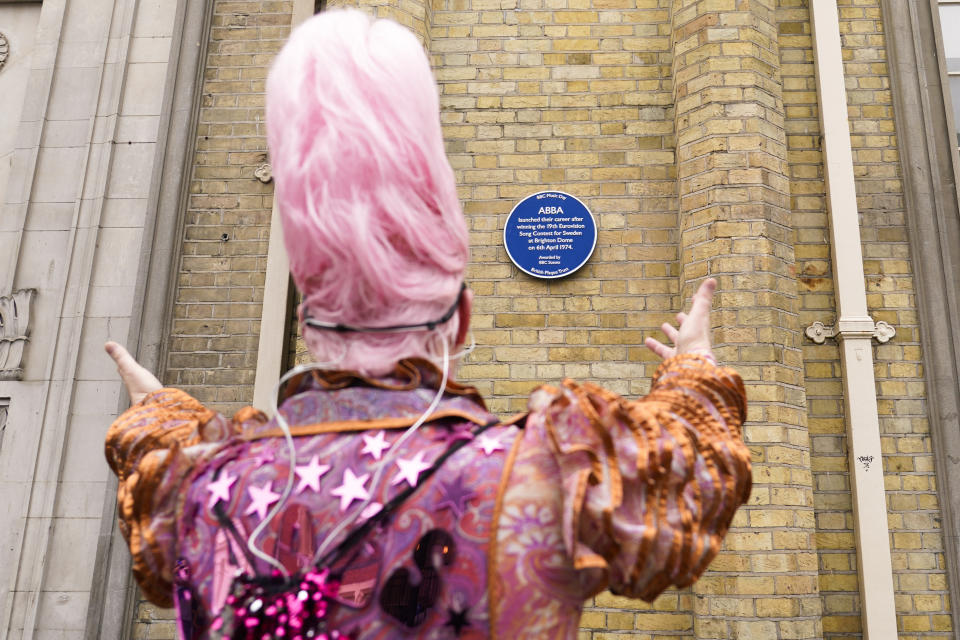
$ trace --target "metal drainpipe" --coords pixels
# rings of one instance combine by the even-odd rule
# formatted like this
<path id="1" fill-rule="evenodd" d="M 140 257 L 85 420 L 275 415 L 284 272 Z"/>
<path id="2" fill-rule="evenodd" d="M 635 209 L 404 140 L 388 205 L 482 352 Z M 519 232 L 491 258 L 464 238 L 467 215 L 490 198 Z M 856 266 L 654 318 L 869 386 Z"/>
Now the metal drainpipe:
<path id="1" fill-rule="evenodd" d="M 283 233 L 276 198 L 274 196 L 267 260 L 256 371 L 255 373 L 253 406 L 272 417 L 272 395 L 276 384 L 283 372 L 286 348 L 290 345 L 285 344 L 289 289 L 289 262 L 283 241 Z"/>
<path id="2" fill-rule="evenodd" d="M 828 208 L 829 212 L 838 319 L 836 333 L 841 349 L 847 440 L 852 488 L 862 615 L 863 638 L 870 640 L 897 639 L 897 626 L 875 381 L 871 340 L 877 327 L 868 314 L 846 97 L 837 4 L 834 0 L 811 0 L 810 5 Z"/>

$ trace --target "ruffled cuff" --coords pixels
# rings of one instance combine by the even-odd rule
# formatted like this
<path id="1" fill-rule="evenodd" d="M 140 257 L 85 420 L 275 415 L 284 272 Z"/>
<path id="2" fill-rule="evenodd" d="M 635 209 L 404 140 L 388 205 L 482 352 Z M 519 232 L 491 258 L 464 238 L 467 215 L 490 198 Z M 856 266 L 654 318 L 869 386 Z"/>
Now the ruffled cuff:
<path id="1" fill-rule="evenodd" d="M 196 455 L 186 455 L 184 450 L 195 445 L 223 442 L 237 432 L 234 425 L 181 390 L 166 388 L 147 395 L 144 399 L 124 412 L 108 429 L 105 452 L 108 463 L 118 477 L 118 509 L 119 529 L 128 543 L 133 559 L 133 572 L 147 599 L 160 606 L 172 607 L 172 585 L 176 546 L 176 521 L 183 484 L 192 471 Z M 209 453 L 211 447 L 199 447 Z"/>
<path id="2" fill-rule="evenodd" d="M 740 438 L 740 426 L 747 411 L 742 382 L 734 370 L 716 367 L 700 356 L 685 354 L 666 360 L 659 369 L 648 397 L 631 402 L 595 385 L 567 381 L 549 397 L 541 396 L 537 401 L 561 471 L 564 495 L 563 531 L 567 548 L 577 569 L 597 568 L 605 570 L 609 588 L 614 592 L 651 601 L 671 584 L 684 587 L 696 580 L 717 553 L 736 509 L 748 499 L 751 483 L 749 451 Z"/>

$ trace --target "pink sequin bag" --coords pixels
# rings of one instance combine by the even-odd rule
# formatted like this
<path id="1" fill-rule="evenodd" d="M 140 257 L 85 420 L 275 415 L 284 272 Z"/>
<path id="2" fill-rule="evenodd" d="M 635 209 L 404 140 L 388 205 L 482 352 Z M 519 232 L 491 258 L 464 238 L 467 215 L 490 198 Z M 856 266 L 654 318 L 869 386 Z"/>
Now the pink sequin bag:
<path id="1" fill-rule="evenodd" d="M 343 637 L 338 630 L 328 628 L 328 614 L 338 590 L 338 583 L 330 579 L 330 569 L 311 569 L 288 579 L 277 572 L 269 577 L 240 575 L 234 580 L 224 608 L 211 625 L 210 639 L 255 640 L 337 640 Z"/>

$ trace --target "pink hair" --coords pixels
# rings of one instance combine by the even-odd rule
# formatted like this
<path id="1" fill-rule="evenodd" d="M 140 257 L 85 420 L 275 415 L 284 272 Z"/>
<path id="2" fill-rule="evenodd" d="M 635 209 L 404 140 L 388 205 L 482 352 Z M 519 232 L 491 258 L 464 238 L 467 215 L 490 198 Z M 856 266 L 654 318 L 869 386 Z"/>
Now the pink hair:
<path id="1" fill-rule="evenodd" d="M 456 299 L 468 257 L 468 235 L 451 168 L 446 157 L 439 119 L 438 93 L 425 52 L 413 33 L 389 20 L 374 20 L 357 10 L 329 10 L 310 19 L 294 31 L 274 63 L 267 82 L 267 132 L 280 213 L 293 279 L 303 295 L 303 312 L 318 320 L 357 326 L 388 326 L 426 322 L 440 318 Z M 302 327 L 309 350 L 320 361 L 336 360 L 338 367 L 376 375 L 390 370 L 395 362 L 406 357 L 435 357 L 442 338 L 452 346 L 459 326 L 457 315 L 435 330 L 379 334 L 334 332 Z"/>

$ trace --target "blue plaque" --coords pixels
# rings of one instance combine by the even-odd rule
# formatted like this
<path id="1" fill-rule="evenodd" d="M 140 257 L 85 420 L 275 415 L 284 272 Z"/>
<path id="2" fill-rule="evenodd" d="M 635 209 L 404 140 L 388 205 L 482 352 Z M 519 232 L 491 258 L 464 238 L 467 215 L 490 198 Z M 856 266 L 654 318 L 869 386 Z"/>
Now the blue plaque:
<path id="1" fill-rule="evenodd" d="M 562 277 L 572 274 L 585 264 L 593 253 L 597 239 L 597 229 L 593 216 L 586 206 L 574 196 L 558 191 L 544 191 L 530 195 L 517 204 L 509 215 L 504 230 L 504 244 L 511 261 L 521 270 L 531 276 L 545 279 Z"/>

